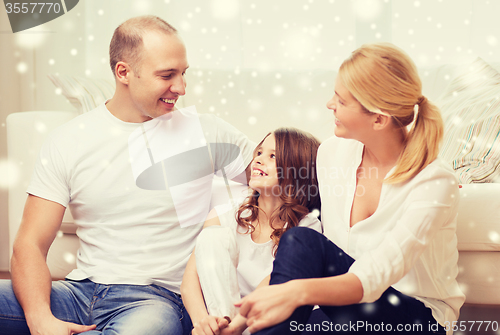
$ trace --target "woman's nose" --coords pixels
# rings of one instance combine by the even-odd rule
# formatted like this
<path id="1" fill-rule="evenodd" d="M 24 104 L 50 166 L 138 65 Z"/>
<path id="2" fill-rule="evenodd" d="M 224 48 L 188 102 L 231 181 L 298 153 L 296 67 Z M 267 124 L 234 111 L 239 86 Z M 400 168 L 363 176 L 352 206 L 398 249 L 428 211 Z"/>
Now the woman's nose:
<path id="1" fill-rule="evenodd" d="M 333 98 L 329 100 L 326 105 L 327 108 L 332 110 L 335 111 L 336 107 L 335 101 L 334 101 L 335 99 Z"/>

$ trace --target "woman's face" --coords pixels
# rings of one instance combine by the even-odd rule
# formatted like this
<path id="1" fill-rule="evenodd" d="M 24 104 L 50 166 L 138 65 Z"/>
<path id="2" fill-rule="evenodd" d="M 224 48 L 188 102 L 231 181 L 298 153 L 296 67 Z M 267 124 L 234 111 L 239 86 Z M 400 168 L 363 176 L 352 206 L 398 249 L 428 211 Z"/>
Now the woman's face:
<path id="1" fill-rule="evenodd" d="M 340 137 L 359 140 L 363 139 L 368 131 L 372 129 L 372 124 L 374 115 L 370 115 L 364 111 L 362 106 L 342 84 L 337 78 L 335 86 L 335 93 L 332 99 L 327 102 L 327 108 L 333 111 L 335 119 L 335 136 Z"/>
<path id="2" fill-rule="evenodd" d="M 253 189 L 259 191 L 259 193 L 271 194 L 272 188 L 278 185 L 278 177 L 275 153 L 275 136 L 271 133 L 256 150 L 256 154 L 251 164 L 252 172 L 249 186 Z"/>

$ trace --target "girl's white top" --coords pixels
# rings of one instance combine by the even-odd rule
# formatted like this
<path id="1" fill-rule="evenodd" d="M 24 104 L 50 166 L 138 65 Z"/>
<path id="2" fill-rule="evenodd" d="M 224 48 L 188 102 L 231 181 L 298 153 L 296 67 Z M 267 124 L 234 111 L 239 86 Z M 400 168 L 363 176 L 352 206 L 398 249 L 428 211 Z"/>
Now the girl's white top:
<path id="1" fill-rule="evenodd" d="M 246 229 L 237 224 L 235 216 L 235 210 L 228 205 L 223 205 L 214 207 L 220 220 L 221 226 L 230 228 L 236 230 L 236 239 L 239 250 L 239 257 L 237 270 L 239 287 L 242 298 L 255 290 L 262 280 L 272 272 L 274 258 L 273 253 L 273 248 L 274 242 L 270 240 L 264 243 L 257 243 L 252 240 L 251 234 L 246 233 Z M 322 233 L 322 227 L 321 223 L 313 213 L 309 213 L 299 222 L 299 226 L 308 227 Z M 244 217 L 247 214 L 243 213 Z"/>
<path id="2" fill-rule="evenodd" d="M 378 206 L 374 214 L 350 227 L 350 215 L 356 187 L 356 172 L 361 162 L 364 145 L 358 141 L 333 137 L 324 142 L 319 148 L 317 162 L 317 170 L 322 202 L 322 218 L 325 235 L 355 260 L 349 271 L 360 279 L 363 289 L 363 296 L 361 302 L 374 302 L 390 286 L 421 301 L 430 308 L 435 319 L 443 326 L 458 319 L 459 311 L 465 299 L 456 281 L 458 256 L 456 231 L 458 202 L 459 198 L 457 181 L 451 170 L 438 158 L 408 182 L 393 184 L 383 184 Z M 360 178 L 367 177 L 378 172 L 373 169 L 368 171 L 360 171 Z M 392 303 L 397 304 L 396 298 Z"/>

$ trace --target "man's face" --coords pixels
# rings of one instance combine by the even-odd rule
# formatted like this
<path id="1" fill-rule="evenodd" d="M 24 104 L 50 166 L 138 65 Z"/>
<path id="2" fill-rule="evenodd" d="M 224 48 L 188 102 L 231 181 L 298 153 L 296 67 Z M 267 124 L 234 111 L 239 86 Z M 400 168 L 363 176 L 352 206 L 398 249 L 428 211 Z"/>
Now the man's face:
<path id="1" fill-rule="evenodd" d="M 143 47 L 139 61 L 134 68 L 138 71 L 131 70 L 128 86 L 131 100 L 134 108 L 143 121 L 158 117 L 167 113 L 172 112 L 179 97 L 185 94 L 186 82 L 184 76 L 188 66 L 185 47 L 182 41 L 174 34 L 168 34 L 155 31 L 145 32 L 143 39 Z"/>

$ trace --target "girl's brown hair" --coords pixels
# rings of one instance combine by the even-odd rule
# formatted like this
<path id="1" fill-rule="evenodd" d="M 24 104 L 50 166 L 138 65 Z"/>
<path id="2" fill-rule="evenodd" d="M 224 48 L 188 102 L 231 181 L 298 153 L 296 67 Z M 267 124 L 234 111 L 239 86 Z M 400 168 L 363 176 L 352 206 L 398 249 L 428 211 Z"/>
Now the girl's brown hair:
<path id="1" fill-rule="evenodd" d="M 273 229 L 271 237 L 275 246 L 275 253 L 280 238 L 285 231 L 297 226 L 302 219 L 310 212 L 315 209 L 320 210 L 320 201 L 318 184 L 316 174 L 316 156 L 320 142 L 311 134 L 295 128 L 280 128 L 272 132 L 275 138 L 276 154 L 276 164 L 278 175 L 278 186 L 273 191 L 277 188 L 281 204 L 274 212 L 270 214 L 269 223 Z M 236 213 L 236 219 L 239 226 L 246 228 L 248 233 L 255 232 L 255 227 L 251 224 L 258 219 L 259 213 L 258 199 L 260 194 L 255 190 L 247 198 Z M 264 141 L 272 133 L 268 133 L 254 150 L 254 157 Z M 286 222 L 283 227 L 274 227 L 274 222 Z"/>
<path id="2" fill-rule="evenodd" d="M 422 95 L 422 84 L 415 65 L 408 55 L 404 51 L 389 43 L 377 43 L 364 45 L 353 52 L 351 56 L 343 62 L 339 70 L 338 78 L 342 84 L 361 104 L 368 112 L 378 109 L 390 115 L 395 125 L 400 127 L 405 136 L 405 146 L 397 163 L 395 171 L 384 182 L 393 183 L 403 182 L 413 177 L 437 158 L 443 135 L 443 123 L 439 109 Z M 418 104 L 418 112 L 417 117 L 412 128 L 407 132 L 406 127 L 414 121 L 414 106 Z"/>

